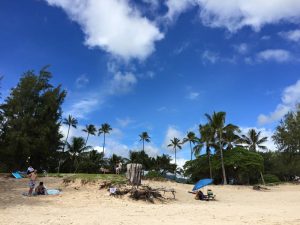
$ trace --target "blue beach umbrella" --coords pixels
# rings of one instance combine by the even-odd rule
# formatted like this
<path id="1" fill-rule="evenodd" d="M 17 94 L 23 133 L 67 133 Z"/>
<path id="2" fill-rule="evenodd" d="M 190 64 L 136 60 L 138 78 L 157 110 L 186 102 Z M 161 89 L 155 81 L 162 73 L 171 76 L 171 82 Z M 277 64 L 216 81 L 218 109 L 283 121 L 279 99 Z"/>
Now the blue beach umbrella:
<path id="1" fill-rule="evenodd" d="M 199 189 L 212 183 L 213 181 L 213 179 L 202 179 L 198 181 L 193 188 L 192 191 L 195 191 Z"/>

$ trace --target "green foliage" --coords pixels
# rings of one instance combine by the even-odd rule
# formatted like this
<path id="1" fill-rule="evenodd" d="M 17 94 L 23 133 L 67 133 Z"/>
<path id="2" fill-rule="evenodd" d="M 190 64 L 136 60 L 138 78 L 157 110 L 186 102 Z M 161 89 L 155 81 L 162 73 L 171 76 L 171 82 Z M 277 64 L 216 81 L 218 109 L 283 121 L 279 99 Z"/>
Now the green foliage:
<path id="1" fill-rule="evenodd" d="M 130 151 L 129 156 L 130 154 L 130 163 L 139 163 L 143 165 L 143 169 L 147 170 L 148 171 L 154 170 L 158 172 L 163 175 L 169 172 L 173 173 L 176 169 L 176 165 L 171 163 L 171 157 L 168 155 L 164 154 L 161 156 L 157 156 L 156 158 L 150 157 L 149 156 L 146 152 L 142 150 L 143 151 Z"/>
<path id="2" fill-rule="evenodd" d="M 261 155 L 257 153 L 249 151 L 241 147 L 237 147 L 229 150 L 224 151 L 224 165 L 227 172 L 227 176 L 230 180 L 234 180 L 234 183 L 244 184 L 253 183 L 257 182 L 259 178 L 259 172 L 263 170 L 263 159 Z M 198 157 L 194 160 L 186 162 L 184 166 L 186 176 L 190 176 L 192 181 L 194 182 L 200 179 L 209 177 L 209 168 L 208 159 L 206 155 Z M 217 181 L 221 182 L 221 178 L 220 173 L 221 169 L 221 163 L 218 155 L 214 155 L 211 157 L 213 174 L 215 174 L 213 178 Z"/>
<path id="3" fill-rule="evenodd" d="M 153 180 L 165 180 L 165 179 L 162 174 L 156 171 L 149 171 L 145 176 L 145 178 Z"/>
<path id="4" fill-rule="evenodd" d="M 266 184 L 271 183 L 279 183 L 280 181 L 280 180 L 276 175 L 270 174 L 265 174 L 263 175 L 264 179 L 264 180 Z"/>
<path id="5" fill-rule="evenodd" d="M 30 157 L 29 163 L 34 164 L 37 169 L 48 169 L 52 166 L 51 162 L 51 158 L 55 158 L 57 154 L 57 150 L 61 144 L 60 140 L 62 136 L 59 131 L 61 115 L 61 106 L 67 93 L 62 90 L 60 86 L 55 87 L 49 82 L 53 75 L 44 67 L 37 75 L 33 71 L 29 71 L 24 74 L 15 88 L 12 88 L 10 95 L 6 98 L 4 104 L 0 106 L 3 113 L 4 122 L 0 140 L 1 149 L 0 156 L 2 162 L 5 162 L 6 166 L 10 169 L 24 168 L 26 165 L 26 160 Z"/>
<path id="6" fill-rule="evenodd" d="M 296 111 L 294 112 L 290 112 L 284 116 L 284 118 L 276 128 L 275 134 L 272 137 L 276 144 L 277 144 L 279 151 L 288 153 L 292 157 L 295 155 L 300 154 L 300 104 L 299 104 Z"/>

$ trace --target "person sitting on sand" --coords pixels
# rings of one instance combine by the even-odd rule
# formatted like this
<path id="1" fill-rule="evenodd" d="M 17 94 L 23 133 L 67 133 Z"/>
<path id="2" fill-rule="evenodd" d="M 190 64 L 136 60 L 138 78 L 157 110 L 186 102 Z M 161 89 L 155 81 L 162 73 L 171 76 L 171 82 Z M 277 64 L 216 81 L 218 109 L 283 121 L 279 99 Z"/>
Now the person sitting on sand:
<path id="1" fill-rule="evenodd" d="M 35 189 L 35 193 L 38 195 L 46 195 L 47 194 L 47 190 L 43 183 L 44 182 L 40 182 L 39 184 Z"/>
<path id="2" fill-rule="evenodd" d="M 34 189 L 37 176 L 37 170 L 35 170 L 29 174 L 28 177 L 30 179 L 29 184 L 29 189 L 28 196 L 31 196 Z"/>

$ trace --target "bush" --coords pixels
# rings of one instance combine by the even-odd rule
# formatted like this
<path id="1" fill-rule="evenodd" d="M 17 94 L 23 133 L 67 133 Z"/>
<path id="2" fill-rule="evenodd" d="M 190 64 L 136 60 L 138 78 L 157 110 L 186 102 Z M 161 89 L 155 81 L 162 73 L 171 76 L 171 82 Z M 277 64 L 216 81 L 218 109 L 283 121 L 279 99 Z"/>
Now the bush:
<path id="1" fill-rule="evenodd" d="M 159 172 L 155 171 L 149 171 L 145 176 L 146 179 L 159 180 L 163 180 L 165 179 Z"/>
<path id="2" fill-rule="evenodd" d="M 266 174 L 264 175 L 263 176 L 266 184 L 267 183 L 276 183 L 280 182 L 279 178 L 275 175 L 271 174 Z"/>

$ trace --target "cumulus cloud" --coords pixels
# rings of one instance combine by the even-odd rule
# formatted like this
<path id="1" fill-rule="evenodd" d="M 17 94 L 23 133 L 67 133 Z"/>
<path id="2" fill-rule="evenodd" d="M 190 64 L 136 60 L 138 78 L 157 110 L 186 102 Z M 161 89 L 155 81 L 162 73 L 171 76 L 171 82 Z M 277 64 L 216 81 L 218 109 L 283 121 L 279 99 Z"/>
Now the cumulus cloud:
<path id="1" fill-rule="evenodd" d="M 229 0 L 225 1 L 215 0 L 167 0 L 166 5 L 168 8 L 167 16 L 172 19 L 176 17 L 190 8 L 196 5 L 199 9 L 199 17 L 204 25 L 212 27 L 223 27 L 233 32 L 245 26 L 250 26 L 255 30 L 259 30 L 263 26 L 267 24 L 275 24 L 283 21 L 288 22 L 299 22 L 300 18 L 300 2 L 297 0 L 278 0 L 268 1 L 254 0 L 250 1 L 240 0 Z"/>
<path id="2" fill-rule="evenodd" d="M 292 55 L 289 51 L 281 49 L 269 49 L 262 51 L 257 54 L 256 59 L 259 61 L 274 61 L 280 63 L 288 62 L 289 61 L 293 60 L 293 56 Z"/>
<path id="3" fill-rule="evenodd" d="M 258 119 L 258 123 L 262 125 L 264 124 L 271 123 L 280 119 L 288 112 L 294 109 L 297 104 L 300 103 L 300 80 L 299 80 L 294 84 L 285 88 L 282 94 L 281 101 L 277 106 L 275 110 L 268 115 L 263 114 L 259 115 Z"/>
<path id="4" fill-rule="evenodd" d="M 166 15 L 166 18 L 171 21 L 172 21 L 176 18 L 182 13 L 189 9 L 190 8 L 194 5 L 195 5 L 195 1 L 193 0 L 167 0 L 166 3 L 165 3 L 168 9 L 168 11 Z"/>
<path id="5" fill-rule="evenodd" d="M 170 140 L 174 138 L 175 137 L 180 139 L 181 141 L 185 135 L 179 130 L 175 127 L 173 126 L 169 126 L 166 132 L 166 133 L 163 144 L 162 143 L 162 148 L 170 150 L 171 149 L 167 147 L 168 145 L 169 143 L 170 145 Z"/>
<path id="6" fill-rule="evenodd" d="M 296 29 L 298 30 L 293 30 L 285 32 L 280 32 L 279 34 L 282 38 L 292 41 L 296 42 L 300 41 L 300 29 Z"/>
<path id="7" fill-rule="evenodd" d="M 155 42 L 163 39 L 164 35 L 160 31 L 156 24 L 143 16 L 137 8 L 132 6 L 127 0 L 54 0 L 46 0 L 49 5 L 59 7 L 63 9 L 66 12 L 70 19 L 78 23 L 85 35 L 85 43 L 88 47 L 95 48 L 99 48 L 111 54 L 127 60 L 133 58 L 144 59 L 152 53 L 155 49 Z"/>

